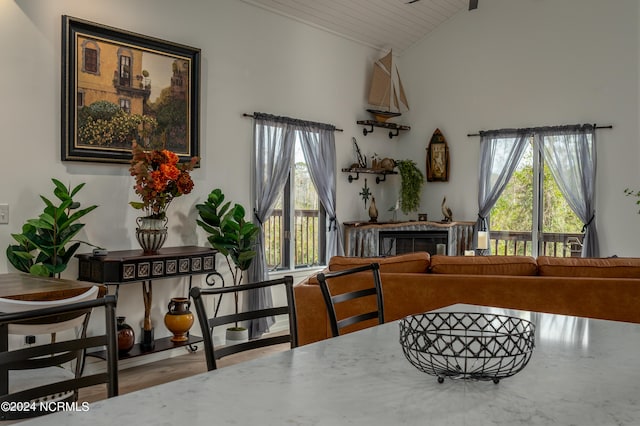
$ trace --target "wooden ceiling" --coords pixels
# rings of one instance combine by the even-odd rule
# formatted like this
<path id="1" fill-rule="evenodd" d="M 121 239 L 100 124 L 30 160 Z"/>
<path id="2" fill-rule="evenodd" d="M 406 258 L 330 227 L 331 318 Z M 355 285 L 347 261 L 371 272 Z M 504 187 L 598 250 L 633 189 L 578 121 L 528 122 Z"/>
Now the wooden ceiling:
<path id="1" fill-rule="evenodd" d="M 242 0 L 248 3 L 291 18 L 366 45 L 383 50 L 393 49 L 395 55 L 400 55 L 409 47 L 426 36 L 440 24 L 462 10 L 467 10 L 469 4 L 468 0 L 418 0 L 411 3 L 411 0 Z"/>

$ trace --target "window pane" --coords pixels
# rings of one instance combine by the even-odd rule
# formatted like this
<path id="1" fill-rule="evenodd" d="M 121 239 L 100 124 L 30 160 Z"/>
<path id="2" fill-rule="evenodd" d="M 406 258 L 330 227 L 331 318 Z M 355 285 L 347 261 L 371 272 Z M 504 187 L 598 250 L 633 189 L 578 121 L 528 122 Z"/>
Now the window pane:
<path id="1" fill-rule="evenodd" d="M 503 193 L 491 212 L 491 247 L 495 255 L 542 255 L 558 257 L 580 256 L 583 234 L 581 233 L 582 223 L 571 209 L 559 189 L 548 167 L 544 166 L 542 170 L 541 195 L 535 195 L 533 182 L 535 174 L 534 167 L 533 140 L 525 152 L 517 168 Z M 537 216 L 539 219 L 538 230 L 533 230 L 534 204 L 534 197 L 540 200 Z M 532 231 L 538 231 L 538 249 L 534 250 L 532 243 Z"/>
<path id="2" fill-rule="evenodd" d="M 288 181 L 270 217 L 264 225 L 265 243 L 265 251 L 269 270 L 284 270 L 321 265 L 325 264 L 325 251 L 326 215 L 319 201 L 317 193 L 311 179 L 299 139 L 297 139 L 292 163 Z"/>
<path id="3" fill-rule="evenodd" d="M 491 237 L 493 254 L 502 255 L 532 255 L 532 237 L 531 233 L 533 213 L 533 147 L 529 145 L 523 155 L 512 177 L 498 201 L 491 211 Z"/>
<path id="4" fill-rule="evenodd" d="M 578 218 L 569 206 L 561 192 L 548 167 L 544 167 L 544 183 L 542 225 L 542 235 L 541 248 L 538 254 L 557 257 L 581 257 L 581 243 L 583 235 L 581 232 L 583 224 Z"/>
<path id="5" fill-rule="evenodd" d="M 274 270 L 284 267 L 283 259 L 285 259 L 284 252 L 284 233 L 286 228 L 284 224 L 283 205 L 283 196 L 281 194 L 270 217 L 264 225 L 265 251 L 268 270 Z"/>
<path id="6" fill-rule="evenodd" d="M 295 210 L 294 214 L 295 222 L 295 267 L 318 265 L 319 261 L 319 250 L 318 239 L 320 231 L 319 210 L 319 205 L 317 193 L 310 177 L 308 168 L 299 142 L 297 142 L 295 151 L 294 184 L 294 198 Z"/>

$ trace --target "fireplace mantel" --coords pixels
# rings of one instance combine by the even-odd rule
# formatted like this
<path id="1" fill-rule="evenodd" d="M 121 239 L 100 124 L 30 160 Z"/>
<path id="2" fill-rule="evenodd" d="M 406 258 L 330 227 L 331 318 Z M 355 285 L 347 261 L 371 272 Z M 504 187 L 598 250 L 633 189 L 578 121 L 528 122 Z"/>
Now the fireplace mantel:
<path id="1" fill-rule="evenodd" d="M 447 247 L 447 255 L 463 255 L 465 250 L 473 249 L 473 235 L 475 222 L 447 222 L 412 221 L 408 222 L 344 222 L 345 236 L 345 256 L 372 257 L 379 256 L 385 254 L 379 252 L 379 243 L 380 231 L 411 231 L 415 233 L 423 232 L 442 231 L 447 232 L 448 236 Z"/>

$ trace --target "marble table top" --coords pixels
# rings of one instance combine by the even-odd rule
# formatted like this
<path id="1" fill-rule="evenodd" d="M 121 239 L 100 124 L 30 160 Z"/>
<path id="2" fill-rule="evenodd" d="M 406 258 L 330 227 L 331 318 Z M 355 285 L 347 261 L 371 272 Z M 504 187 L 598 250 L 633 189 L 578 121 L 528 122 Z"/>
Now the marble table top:
<path id="1" fill-rule="evenodd" d="M 496 384 L 490 381 L 446 380 L 440 385 L 435 377 L 420 372 L 407 361 L 398 342 L 399 330 L 397 321 L 239 364 L 91 404 L 87 412 L 61 412 L 32 420 L 24 424 L 106 425 L 279 425 L 505 425 L 578 425 L 583 426 L 640 425 L 640 325 L 627 323 L 463 305 L 455 305 L 442 310 L 465 312 L 493 312 L 521 317 L 536 323 L 536 346 L 530 361 L 523 371 Z"/>

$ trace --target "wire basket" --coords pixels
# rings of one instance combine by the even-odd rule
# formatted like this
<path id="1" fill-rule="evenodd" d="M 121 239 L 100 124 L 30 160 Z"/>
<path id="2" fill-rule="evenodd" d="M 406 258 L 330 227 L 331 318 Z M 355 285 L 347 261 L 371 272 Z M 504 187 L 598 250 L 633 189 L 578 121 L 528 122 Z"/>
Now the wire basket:
<path id="1" fill-rule="evenodd" d="M 496 384 L 503 378 L 512 376 L 523 369 L 529 361 L 534 347 L 535 325 L 529 321 L 519 318 L 504 315 L 481 313 L 449 312 L 435 312 L 408 316 L 400 321 L 400 343 L 408 361 L 421 371 L 438 377 L 438 382 L 442 383 L 445 377 L 458 379 L 493 380 Z"/>

